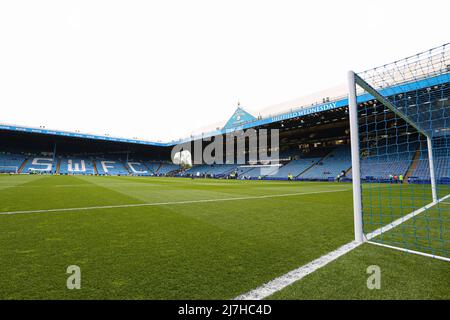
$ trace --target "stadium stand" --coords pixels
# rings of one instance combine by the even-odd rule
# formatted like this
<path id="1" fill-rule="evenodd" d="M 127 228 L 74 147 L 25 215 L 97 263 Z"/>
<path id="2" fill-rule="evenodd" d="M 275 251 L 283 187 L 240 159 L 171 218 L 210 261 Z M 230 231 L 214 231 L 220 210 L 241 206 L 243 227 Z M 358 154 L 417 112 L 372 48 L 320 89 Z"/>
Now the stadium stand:
<path id="1" fill-rule="evenodd" d="M 450 150 L 446 148 L 436 148 L 434 153 L 435 161 L 435 172 L 436 178 L 439 182 L 444 179 L 450 179 Z M 414 180 L 425 181 L 430 181 L 430 173 L 428 157 L 428 150 L 421 150 L 420 154 L 420 158 L 417 162 L 415 169 L 411 175 L 410 178 Z"/>
<path id="2" fill-rule="evenodd" d="M 185 170 L 184 174 L 189 175 L 194 175 L 198 173 L 200 174 L 204 174 L 209 172 L 212 168 L 213 167 L 205 164 L 200 164 L 202 165 L 195 165 L 190 168 L 186 170 Z"/>
<path id="3" fill-rule="evenodd" d="M 159 175 L 164 175 L 180 169 L 181 168 L 177 165 L 170 163 L 163 162 L 159 168 L 156 174 Z"/>
<path id="4" fill-rule="evenodd" d="M 230 164 L 196 165 L 177 176 L 184 176 L 199 175 L 217 178 L 227 177 L 232 172 L 236 172 L 239 178 L 257 179 L 260 175 L 262 179 L 273 180 L 286 180 L 290 173 L 299 180 L 320 180 L 324 181 L 333 180 L 343 171 L 347 171 L 346 178 L 351 180 L 351 158 L 349 145 L 342 145 L 332 149 L 328 148 L 316 149 L 308 153 L 304 153 L 300 156 L 297 150 L 281 155 L 296 159 L 285 162 L 283 166 L 258 166 Z M 93 158 L 86 156 L 57 156 L 55 161 L 50 153 L 34 154 L 12 153 L 2 152 L 0 156 L 0 173 L 51 173 L 83 175 L 97 174 L 102 175 L 136 175 L 141 176 L 164 175 L 176 173 L 180 168 L 179 166 L 168 162 L 150 161 L 136 158 L 127 162 L 113 156 L 108 156 Z M 369 181 L 374 180 L 382 182 L 388 181 L 390 175 L 403 175 L 408 177 L 411 182 L 426 182 L 430 179 L 427 149 L 423 147 L 419 148 L 419 144 L 401 143 L 394 145 L 388 145 L 385 149 L 379 148 L 378 154 L 365 156 L 361 162 L 362 178 Z M 445 144 L 440 148 L 436 148 L 435 155 L 436 176 L 439 182 L 450 180 L 450 164 L 449 149 Z"/>
<path id="5" fill-rule="evenodd" d="M 234 164 L 218 164 L 210 166 L 208 173 L 210 173 L 209 174 L 217 177 L 218 176 L 222 176 L 228 174 L 233 171 L 237 169 L 237 166 Z"/>
<path id="6" fill-rule="evenodd" d="M 238 165 L 234 164 L 217 164 L 209 165 L 203 164 L 201 165 L 196 165 L 189 169 L 185 171 L 183 175 L 194 175 L 194 176 L 198 174 L 202 176 L 206 175 L 212 177 L 222 177 L 226 175 L 227 175 L 233 171 L 237 171 Z"/>
<path id="7" fill-rule="evenodd" d="M 248 172 L 252 171 L 254 168 L 255 167 L 243 166 L 239 166 L 235 169 L 238 176 L 238 178 L 242 178 L 246 177 Z"/>
<path id="8" fill-rule="evenodd" d="M 293 160 L 281 167 L 277 170 L 272 173 L 267 175 L 266 178 L 273 179 L 287 179 L 288 174 L 292 174 L 295 178 L 296 177 L 309 168 L 319 161 L 322 158 L 308 158 L 304 159 L 299 159 Z"/>
<path id="9" fill-rule="evenodd" d="M 127 175 L 130 173 L 129 172 L 125 166 L 120 160 L 104 159 L 96 159 L 95 162 L 98 173 L 98 174 L 103 175 Z"/>
<path id="10" fill-rule="evenodd" d="M 33 156 L 29 158 L 25 164 L 25 165 L 21 171 L 21 173 L 34 173 L 47 174 L 56 173 L 56 160 L 51 157 L 53 156 L 45 155 L 40 155 L 42 156 L 36 155 L 38 156 Z"/>
<path id="11" fill-rule="evenodd" d="M 243 166 L 239 168 L 243 172 L 239 174 L 242 175 L 251 179 L 254 179 L 259 177 L 259 176 L 263 177 L 274 174 L 277 170 L 278 171 L 279 167 L 273 166 L 261 166 L 249 167 Z"/>
<path id="12" fill-rule="evenodd" d="M 301 155 L 301 154 L 300 150 L 296 149 L 288 149 L 290 150 L 286 150 L 280 151 L 279 155 L 280 159 L 287 159 L 291 160 L 299 158 Z"/>
<path id="13" fill-rule="evenodd" d="M 26 158 L 25 156 L 21 154 L 11 153 L 0 153 L 0 173 L 19 173 L 21 168 L 23 165 Z"/>
<path id="14" fill-rule="evenodd" d="M 63 174 L 86 175 L 90 175 L 95 174 L 94 166 L 93 164 L 93 160 L 88 158 L 74 157 L 60 157 L 59 160 L 59 174 Z"/>
<path id="15" fill-rule="evenodd" d="M 318 161 L 309 169 L 299 176 L 300 179 L 305 180 L 333 180 L 343 171 L 347 172 L 351 166 L 351 154 L 350 147 L 346 145 L 347 146 L 340 146 L 336 148 L 323 158 Z"/>
<path id="16" fill-rule="evenodd" d="M 390 175 L 406 175 L 407 172 L 412 163 L 412 161 L 418 147 L 418 144 L 409 144 L 405 142 L 402 142 L 395 145 L 389 145 L 383 148 L 379 147 L 377 148 L 378 152 L 377 154 L 369 155 L 361 160 L 361 175 L 364 180 L 388 180 Z"/>
<path id="17" fill-rule="evenodd" d="M 152 175 L 151 171 L 150 170 L 145 164 L 144 162 L 137 160 L 135 161 L 130 161 L 126 162 L 126 168 L 127 166 L 129 170 L 129 173 L 133 175 L 144 176 Z"/>
<path id="18" fill-rule="evenodd" d="M 139 175 L 143 176 L 164 175 L 175 173 L 181 168 L 177 165 L 167 162 L 134 159 L 126 162 L 117 158 L 105 156 L 93 159 L 86 156 L 57 156 L 54 161 L 52 155 L 47 153 L 30 155 L 30 154 L 2 152 L 0 156 L 0 173 L 49 173 L 90 175 L 90 174 L 111 175 Z M 334 180 L 343 170 L 347 173 L 346 178 L 351 180 L 351 165 L 350 146 L 344 145 L 332 149 L 327 155 L 323 155 L 331 149 L 319 149 L 309 153 L 305 153 L 299 157 L 298 153 L 293 152 L 286 156 L 298 158 L 290 161 L 279 167 L 241 165 L 231 164 L 197 165 L 187 170 L 178 176 L 187 176 L 199 174 L 205 176 L 219 178 L 228 176 L 232 172 L 237 172 L 239 178 L 257 179 L 260 175 L 262 179 L 275 180 L 286 180 L 290 173 L 299 180 Z M 410 182 L 429 182 L 430 177 L 427 150 L 423 146 L 419 150 L 419 144 L 405 143 L 400 142 L 395 145 L 388 145 L 385 149 L 379 148 L 378 154 L 368 155 L 361 160 L 361 175 L 363 179 L 384 182 L 388 181 L 390 175 L 403 175 L 408 178 Z M 443 147 L 435 149 L 435 158 L 436 176 L 439 183 L 447 183 L 450 179 L 450 164 L 449 149 L 444 142 Z"/>
<path id="19" fill-rule="evenodd" d="M 159 162 L 144 162 L 144 163 L 148 169 L 150 175 L 154 175 L 156 174 L 158 170 L 161 165 L 161 163 Z"/>

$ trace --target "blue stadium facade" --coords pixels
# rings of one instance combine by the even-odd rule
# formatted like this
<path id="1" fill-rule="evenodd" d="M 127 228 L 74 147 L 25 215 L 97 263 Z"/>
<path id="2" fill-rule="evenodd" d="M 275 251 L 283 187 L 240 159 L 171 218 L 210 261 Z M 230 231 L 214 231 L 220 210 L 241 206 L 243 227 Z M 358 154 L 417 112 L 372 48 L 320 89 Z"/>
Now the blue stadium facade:
<path id="1" fill-rule="evenodd" d="M 323 103 L 295 108 L 288 112 L 265 118 L 256 118 L 239 106 L 235 112 L 222 129 L 187 138 L 183 140 L 166 142 L 154 142 L 18 126 L 0 125 L 0 173 L 41 174 L 122 175 L 153 176 L 167 175 L 184 177 L 199 176 L 226 178 L 233 172 L 238 178 L 255 179 L 286 179 L 291 174 L 295 180 L 333 181 L 339 176 L 342 181 L 351 180 L 351 164 L 348 116 L 348 100 L 345 96 L 333 99 L 325 98 Z M 406 114 L 411 116 L 421 129 L 435 136 L 435 152 L 438 160 L 435 164 L 438 183 L 450 184 L 450 132 L 450 64 L 444 73 L 428 75 L 417 80 L 380 89 L 383 94 Z M 170 155 L 172 147 L 181 143 L 187 143 L 251 128 L 258 129 L 280 129 L 279 167 L 273 168 L 249 164 L 239 165 L 233 163 L 212 165 L 201 164 L 185 170 L 171 163 Z M 430 178 L 427 156 L 427 148 L 419 134 L 396 119 L 385 141 L 397 140 L 377 148 L 377 154 L 361 158 L 361 177 L 367 181 L 389 181 L 389 175 L 403 175 L 408 182 L 426 183 Z M 366 93 L 357 97 L 362 110 L 372 110 L 360 114 L 360 122 L 383 114 L 388 124 L 390 115 L 384 106 L 376 104 L 375 98 Z"/>

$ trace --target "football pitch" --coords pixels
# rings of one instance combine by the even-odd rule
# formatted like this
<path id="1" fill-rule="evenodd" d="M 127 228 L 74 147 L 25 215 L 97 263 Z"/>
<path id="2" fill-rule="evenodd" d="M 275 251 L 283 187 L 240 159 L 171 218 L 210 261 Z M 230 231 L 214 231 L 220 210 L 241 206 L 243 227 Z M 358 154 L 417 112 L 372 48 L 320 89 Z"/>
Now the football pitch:
<path id="1" fill-rule="evenodd" d="M 353 241 L 352 184 L 342 183 L 267 181 L 250 181 L 139 177 L 62 176 L 28 175 L 2 175 L 0 181 L 0 299 L 232 299 Z M 364 244 L 270 297 L 274 299 L 450 299 L 450 263 L 368 244 Z M 371 265 L 379 265 L 382 273 L 381 290 L 367 289 L 367 268 Z M 81 269 L 81 290 L 68 290 L 66 268 L 75 264 Z M 375 187 L 386 188 L 386 192 L 408 194 L 409 185 L 387 186 Z M 395 219 L 396 215 L 391 213 L 369 224 L 374 229 Z M 427 203 L 428 195 L 424 196 L 423 206 Z M 408 203 L 403 202 L 401 207 L 408 208 Z"/>

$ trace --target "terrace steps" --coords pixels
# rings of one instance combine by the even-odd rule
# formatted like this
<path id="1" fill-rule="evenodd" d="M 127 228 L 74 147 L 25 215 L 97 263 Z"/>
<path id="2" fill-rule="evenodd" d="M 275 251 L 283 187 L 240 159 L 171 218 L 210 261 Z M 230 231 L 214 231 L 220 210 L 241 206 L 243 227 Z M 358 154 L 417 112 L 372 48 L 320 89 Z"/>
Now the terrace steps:
<path id="1" fill-rule="evenodd" d="M 23 162 L 19 168 L 18 171 L 18 173 L 21 173 L 25 166 L 28 160 L 28 158 L 25 158 Z"/>
<path id="2" fill-rule="evenodd" d="M 122 161 L 121 162 L 122 164 L 129 174 L 132 174 L 132 172 L 130 168 L 127 163 L 128 162 Z"/>
<path id="3" fill-rule="evenodd" d="M 407 182 L 409 177 L 410 177 L 415 170 L 419 162 L 421 153 L 420 148 L 418 148 L 415 153 L 410 165 L 405 175 L 404 180 L 405 181 Z"/>
<path id="4" fill-rule="evenodd" d="M 313 163 L 313 164 L 304 170 L 299 174 L 294 177 L 296 178 L 302 175 L 315 166 L 319 163 L 323 161 L 330 156 L 333 152 L 333 150 L 331 150 L 331 151 L 317 161 Z"/>
<path id="5" fill-rule="evenodd" d="M 147 163 L 143 161 L 142 163 L 144 167 L 148 172 L 150 174 L 154 173 L 153 172 L 151 169 L 151 168 L 148 163 Z"/>
<path id="6" fill-rule="evenodd" d="M 98 174 L 98 172 L 95 160 L 92 160 L 93 164 L 94 171 L 97 176 Z"/>
<path id="7" fill-rule="evenodd" d="M 59 175 L 60 173 L 61 159 L 60 158 L 58 159 L 57 160 L 56 170 L 55 173 Z"/>

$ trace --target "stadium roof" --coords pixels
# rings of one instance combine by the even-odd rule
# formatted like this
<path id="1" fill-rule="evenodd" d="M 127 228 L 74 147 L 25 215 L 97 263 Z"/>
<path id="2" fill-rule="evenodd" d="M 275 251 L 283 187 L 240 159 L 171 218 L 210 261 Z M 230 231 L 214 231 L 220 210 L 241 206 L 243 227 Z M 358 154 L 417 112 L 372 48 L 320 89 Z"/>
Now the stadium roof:
<path id="1" fill-rule="evenodd" d="M 168 147 L 181 143 L 247 129 L 321 112 L 348 106 L 348 101 L 345 87 L 341 86 L 320 93 L 274 106 L 261 111 L 257 118 L 253 116 L 238 105 L 237 109 L 230 119 L 226 122 L 224 126 L 216 126 L 213 130 L 209 129 L 182 139 L 165 142 L 155 142 L 143 140 L 75 132 L 47 129 L 43 127 L 39 128 L 16 125 L 0 124 L 0 130 L 4 130 L 63 136 L 117 142 L 129 143 L 153 146 Z M 439 70 L 429 73 L 425 72 L 417 77 L 411 78 L 407 78 L 402 74 L 392 76 L 392 72 L 388 69 L 391 63 L 379 68 L 385 68 L 393 82 L 389 83 L 376 83 L 377 88 L 382 94 L 389 95 L 421 89 L 450 82 L 450 70 L 447 65 L 447 71 Z M 411 63 L 416 63 L 420 59 L 421 55 L 426 53 L 430 54 L 435 50 L 443 50 L 445 55 L 445 59 L 440 55 L 430 56 L 434 59 L 446 60 L 449 53 L 446 49 L 447 43 L 444 46 L 435 48 L 408 58 L 392 63 L 397 66 L 400 63 L 404 63 L 406 67 Z M 360 94 L 357 101 L 361 103 L 374 99 L 370 94 Z M 402 77 L 404 81 L 396 85 L 390 83 L 399 83 L 397 77 Z M 370 73 L 375 68 L 364 72 L 364 74 Z M 279 110 L 282 112 L 274 113 L 270 113 Z"/>
<path id="2" fill-rule="evenodd" d="M 39 128 L 33 127 L 29 127 L 17 125 L 5 124 L 0 124 L 0 130 L 16 131 L 29 133 L 51 135 L 63 136 L 76 138 L 80 138 L 118 142 L 130 143 L 146 145 L 155 146 L 168 146 L 172 145 L 171 143 L 155 142 L 148 141 L 144 140 L 132 139 L 102 135 L 98 135 L 86 133 L 74 132 L 58 130 L 47 129 L 43 127 Z"/>
<path id="3" fill-rule="evenodd" d="M 224 129 L 231 128 L 238 126 L 244 123 L 256 120 L 256 118 L 241 107 L 239 102 L 238 101 L 238 106 L 236 110 L 232 116 L 227 122 L 224 127 Z"/>
<path id="4" fill-rule="evenodd" d="M 318 103 L 289 110 L 289 111 L 253 120 L 234 127 L 214 130 L 196 135 L 192 135 L 188 138 L 179 142 L 184 142 L 217 135 L 224 134 L 239 130 L 243 130 L 281 121 L 330 110 L 348 106 L 348 98 L 344 96 L 327 99 L 322 103 Z M 450 73 L 445 74 L 399 85 L 381 89 L 381 93 L 387 93 L 390 95 L 407 91 L 417 90 L 450 82 Z M 358 103 L 363 103 L 375 98 L 368 94 L 358 95 Z"/>
<path id="5" fill-rule="evenodd" d="M 150 141 L 117 137 L 97 135 L 92 134 L 40 128 L 28 127 L 17 125 L 0 124 L 0 130 L 18 131 L 23 132 L 62 136 L 118 142 L 165 147 L 172 146 L 179 143 L 210 137 L 261 126 L 307 115 L 335 109 L 348 106 L 348 100 L 346 96 L 339 96 L 341 97 L 327 98 L 323 102 L 291 109 L 281 113 L 268 116 L 255 118 L 239 107 L 234 114 L 223 128 L 218 128 L 214 130 L 194 135 L 181 140 L 166 142 L 154 142 Z M 383 89 L 380 92 L 386 91 L 390 94 L 420 89 L 432 86 L 450 82 L 450 78 L 449 73 L 432 77 Z M 358 95 L 358 102 L 361 103 L 374 99 L 370 94 Z M 245 121 L 240 121 L 240 114 L 245 115 Z"/>

